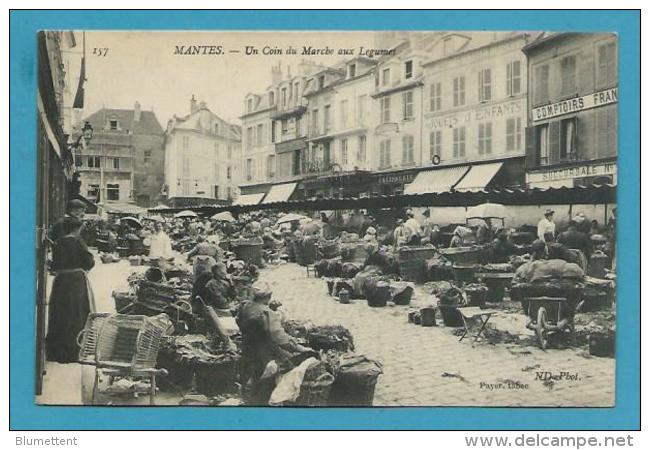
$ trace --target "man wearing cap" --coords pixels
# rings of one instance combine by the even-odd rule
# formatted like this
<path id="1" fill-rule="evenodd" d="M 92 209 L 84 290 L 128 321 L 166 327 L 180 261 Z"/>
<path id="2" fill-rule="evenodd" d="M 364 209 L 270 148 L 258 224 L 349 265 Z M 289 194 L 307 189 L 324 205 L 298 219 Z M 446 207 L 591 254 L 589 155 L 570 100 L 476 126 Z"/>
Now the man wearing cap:
<path id="1" fill-rule="evenodd" d="M 538 222 L 537 235 L 539 239 L 546 243 L 551 242 L 555 239 L 555 224 L 553 221 L 554 211 L 551 209 L 547 209 L 544 214 L 544 218 L 543 218 Z"/>
<path id="2" fill-rule="evenodd" d="M 82 201 L 77 199 L 73 199 L 68 203 L 67 212 L 64 217 L 56 222 L 52 225 L 51 230 L 49 234 L 49 238 L 54 244 L 58 239 L 64 235 L 63 230 L 63 224 L 66 218 L 75 218 L 82 221 L 85 214 L 86 209 L 86 205 Z M 80 233 L 83 234 L 83 224 Z"/>

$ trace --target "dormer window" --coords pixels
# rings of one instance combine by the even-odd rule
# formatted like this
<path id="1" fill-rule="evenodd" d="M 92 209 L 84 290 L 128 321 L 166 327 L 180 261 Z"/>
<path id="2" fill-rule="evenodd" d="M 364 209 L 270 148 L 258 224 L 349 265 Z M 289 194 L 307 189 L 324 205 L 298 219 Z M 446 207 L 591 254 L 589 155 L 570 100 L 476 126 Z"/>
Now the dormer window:
<path id="1" fill-rule="evenodd" d="M 219 134 L 219 125 L 220 124 L 216 123 L 214 125 L 214 132 L 215 134 Z"/>
<path id="2" fill-rule="evenodd" d="M 405 62 L 405 79 L 409 79 L 413 77 L 413 61 L 411 60 Z"/>
<path id="3" fill-rule="evenodd" d="M 275 104 L 275 100 L 274 93 L 272 90 L 270 93 L 269 91 L 269 105 L 272 106 Z"/>
<path id="4" fill-rule="evenodd" d="M 250 97 L 247 101 L 247 110 L 248 112 L 252 112 L 253 110 L 253 99 L 251 98 Z"/>
<path id="5" fill-rule="evenodd" d="M 117 119 L 110 119 L 109 122 L 109 129 L 112 130 L 118 130 L 119 125 Z"/>
<path id="6" fill-rule="evenodd" d="M 318 87 L 319 89 L 323 89 L 325 86 L 325 77 L 324 75 L 320 75 L 318 78 Z"/>
<path id="7" fill-rule="evenodd" d="M 382 86 L 388 86 L 390 83 L 390 69 L 388 68 L 382 70 L 382 74 L 381 81 Z"/>
<path id="8" fill-rule="evenodd" d="M 444 56 L 446 56 L 450 54 L 454 51 L 453 45 L 453 41 L 452 37 L 448 37 L 443 40 L 443 52 Z"/>
<path id="9" fill-rule="evenodd" d="M 356 64 L 350 64 L 348 68 L 348 78 L 352 78 L 356 76 Z"/>

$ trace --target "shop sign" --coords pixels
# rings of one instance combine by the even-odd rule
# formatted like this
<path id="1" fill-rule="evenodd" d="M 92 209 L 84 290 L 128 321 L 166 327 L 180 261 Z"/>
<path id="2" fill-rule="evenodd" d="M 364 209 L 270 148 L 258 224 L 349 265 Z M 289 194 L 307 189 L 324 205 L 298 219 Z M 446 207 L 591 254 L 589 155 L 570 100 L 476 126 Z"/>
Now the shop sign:
<path id="1" fill-rule="evenodd" d="M 452 128 L 463 125 L 470 122 L 482 122 L 498 118 L 515 116 L 523 114 L 525 107 L 522 100 L 493 105 L 471 109 L 460 113 L 441 116 L 431 117 L 426 120 L 426 126 L 431 129 Z"/>
<path id="2" fill-rule="evenodd" d="M 618 99 L 618 88 L 613 88 L 606 90 L 597 92 L 584 96 L 566 100 L 535 108 L 532 111 L 532 117 L 533 121 L 539 121 L 563 115 L 577 112 L 609 104 L 616 103 Z"/>
<path id="3" fill-rule="evenodd" d="M 414 179 L 416 174 L 412 173 L 406 174 L 394 174 L 384 175 L 379 178 L 378 182 L 381 184 L 388 184 L 407 183 L 411 183 Z"/>
<path id="4" fill-rule="evenodd" d="M 528 183 L 541 183 L 579 178 L 610 175 L 615 175 L 617 171 L 617 166 L 615 162 L 598 164 L 582 165 L 544 170 L 528 173 Z"/>

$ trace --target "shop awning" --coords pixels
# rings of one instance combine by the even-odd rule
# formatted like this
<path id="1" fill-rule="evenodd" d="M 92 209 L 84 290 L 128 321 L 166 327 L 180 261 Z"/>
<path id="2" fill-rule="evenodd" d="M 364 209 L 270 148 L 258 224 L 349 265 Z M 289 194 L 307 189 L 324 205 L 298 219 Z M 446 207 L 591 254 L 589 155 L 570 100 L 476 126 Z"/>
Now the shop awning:
<path id="1" fill-rule="evenodd" d="M 288 201 L 295 189 L 298 183 L 286 183 L 284 184 L 276 185 L 272 186 L 270 190 L 262 202 L 263 204 L 281 202 Z"/>
<path id="2" fill-rule="evenodd" d="M 501 168 L 503 164 L 501 161 L 497 163 L 494 163 L 472 166 L 470 170 L 460 182 L 455 186 L 455 190 L 460 191 L 477 191 L 484 190 Z"/>
<path id="3" fill-rule="evenodd" d="M 256 194 L 252 194 L 240 195 L 233 203 L 233 205 L 254 205 L 260 203 L 265 194 L 263 193 L 258 193 Z"/>
<path id="4" fill-rule="evenodd" d="M 138 206 L 133 204 L 117 203 L 110 203 L 102 205 L 104 209 L 107 213 L 118 214 L 122 214 L 137 215 L 142 214 L 147 212 L 147 210 Z"/>
<path id="5" fill-rule="evenodd" d="M 437 193 L 450 191 L 462 176 L 469 170 L 468 166 L 460 166 L 456 167 L 444 168 L 419 172 L 413 182 L 405 186 L 404 194 L 414 194 Z"/>

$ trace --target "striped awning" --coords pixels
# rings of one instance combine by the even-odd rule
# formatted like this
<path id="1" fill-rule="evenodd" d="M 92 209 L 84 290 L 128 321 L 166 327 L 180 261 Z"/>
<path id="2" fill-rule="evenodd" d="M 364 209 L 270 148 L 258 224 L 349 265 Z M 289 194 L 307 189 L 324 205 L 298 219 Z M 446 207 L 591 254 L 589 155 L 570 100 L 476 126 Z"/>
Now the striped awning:
<path id="1" fill-rule="evenodd" d="M 496 163 L 485 164 L 472 166 L 470 170 L 460 182 L 455 186 L 455 190 L 460 191 L 479 191 L 484 190 L 504 164 L 501 161 Z"/>
<path id="2" fill-rule="evenodd" d="M 233 205 L 254 205 L 260 203 L 265 194 L 263 193 L 258 193 L 256 194 L 252 194 L 240 195 L 233 203 Z"/>
<path id="3" fill-rule="evenodd" d="M 469 166 L 460 166 L 456 167 L 444 168 L 419 172 L 413 182 L 405 186 L 404 194 L 414 194 L 437 193 L 445 192 L 451 190 L 465 173 L 469 170 Z"/>
<path id="4" fill-rule="evenodd" d="M 283 183 L 285 184 L 276 185 L 272 186 L 270 190 L 262 202 L 263 204 L 281 202 L 288 201 L 295 189 L 298 183 Z"/>

